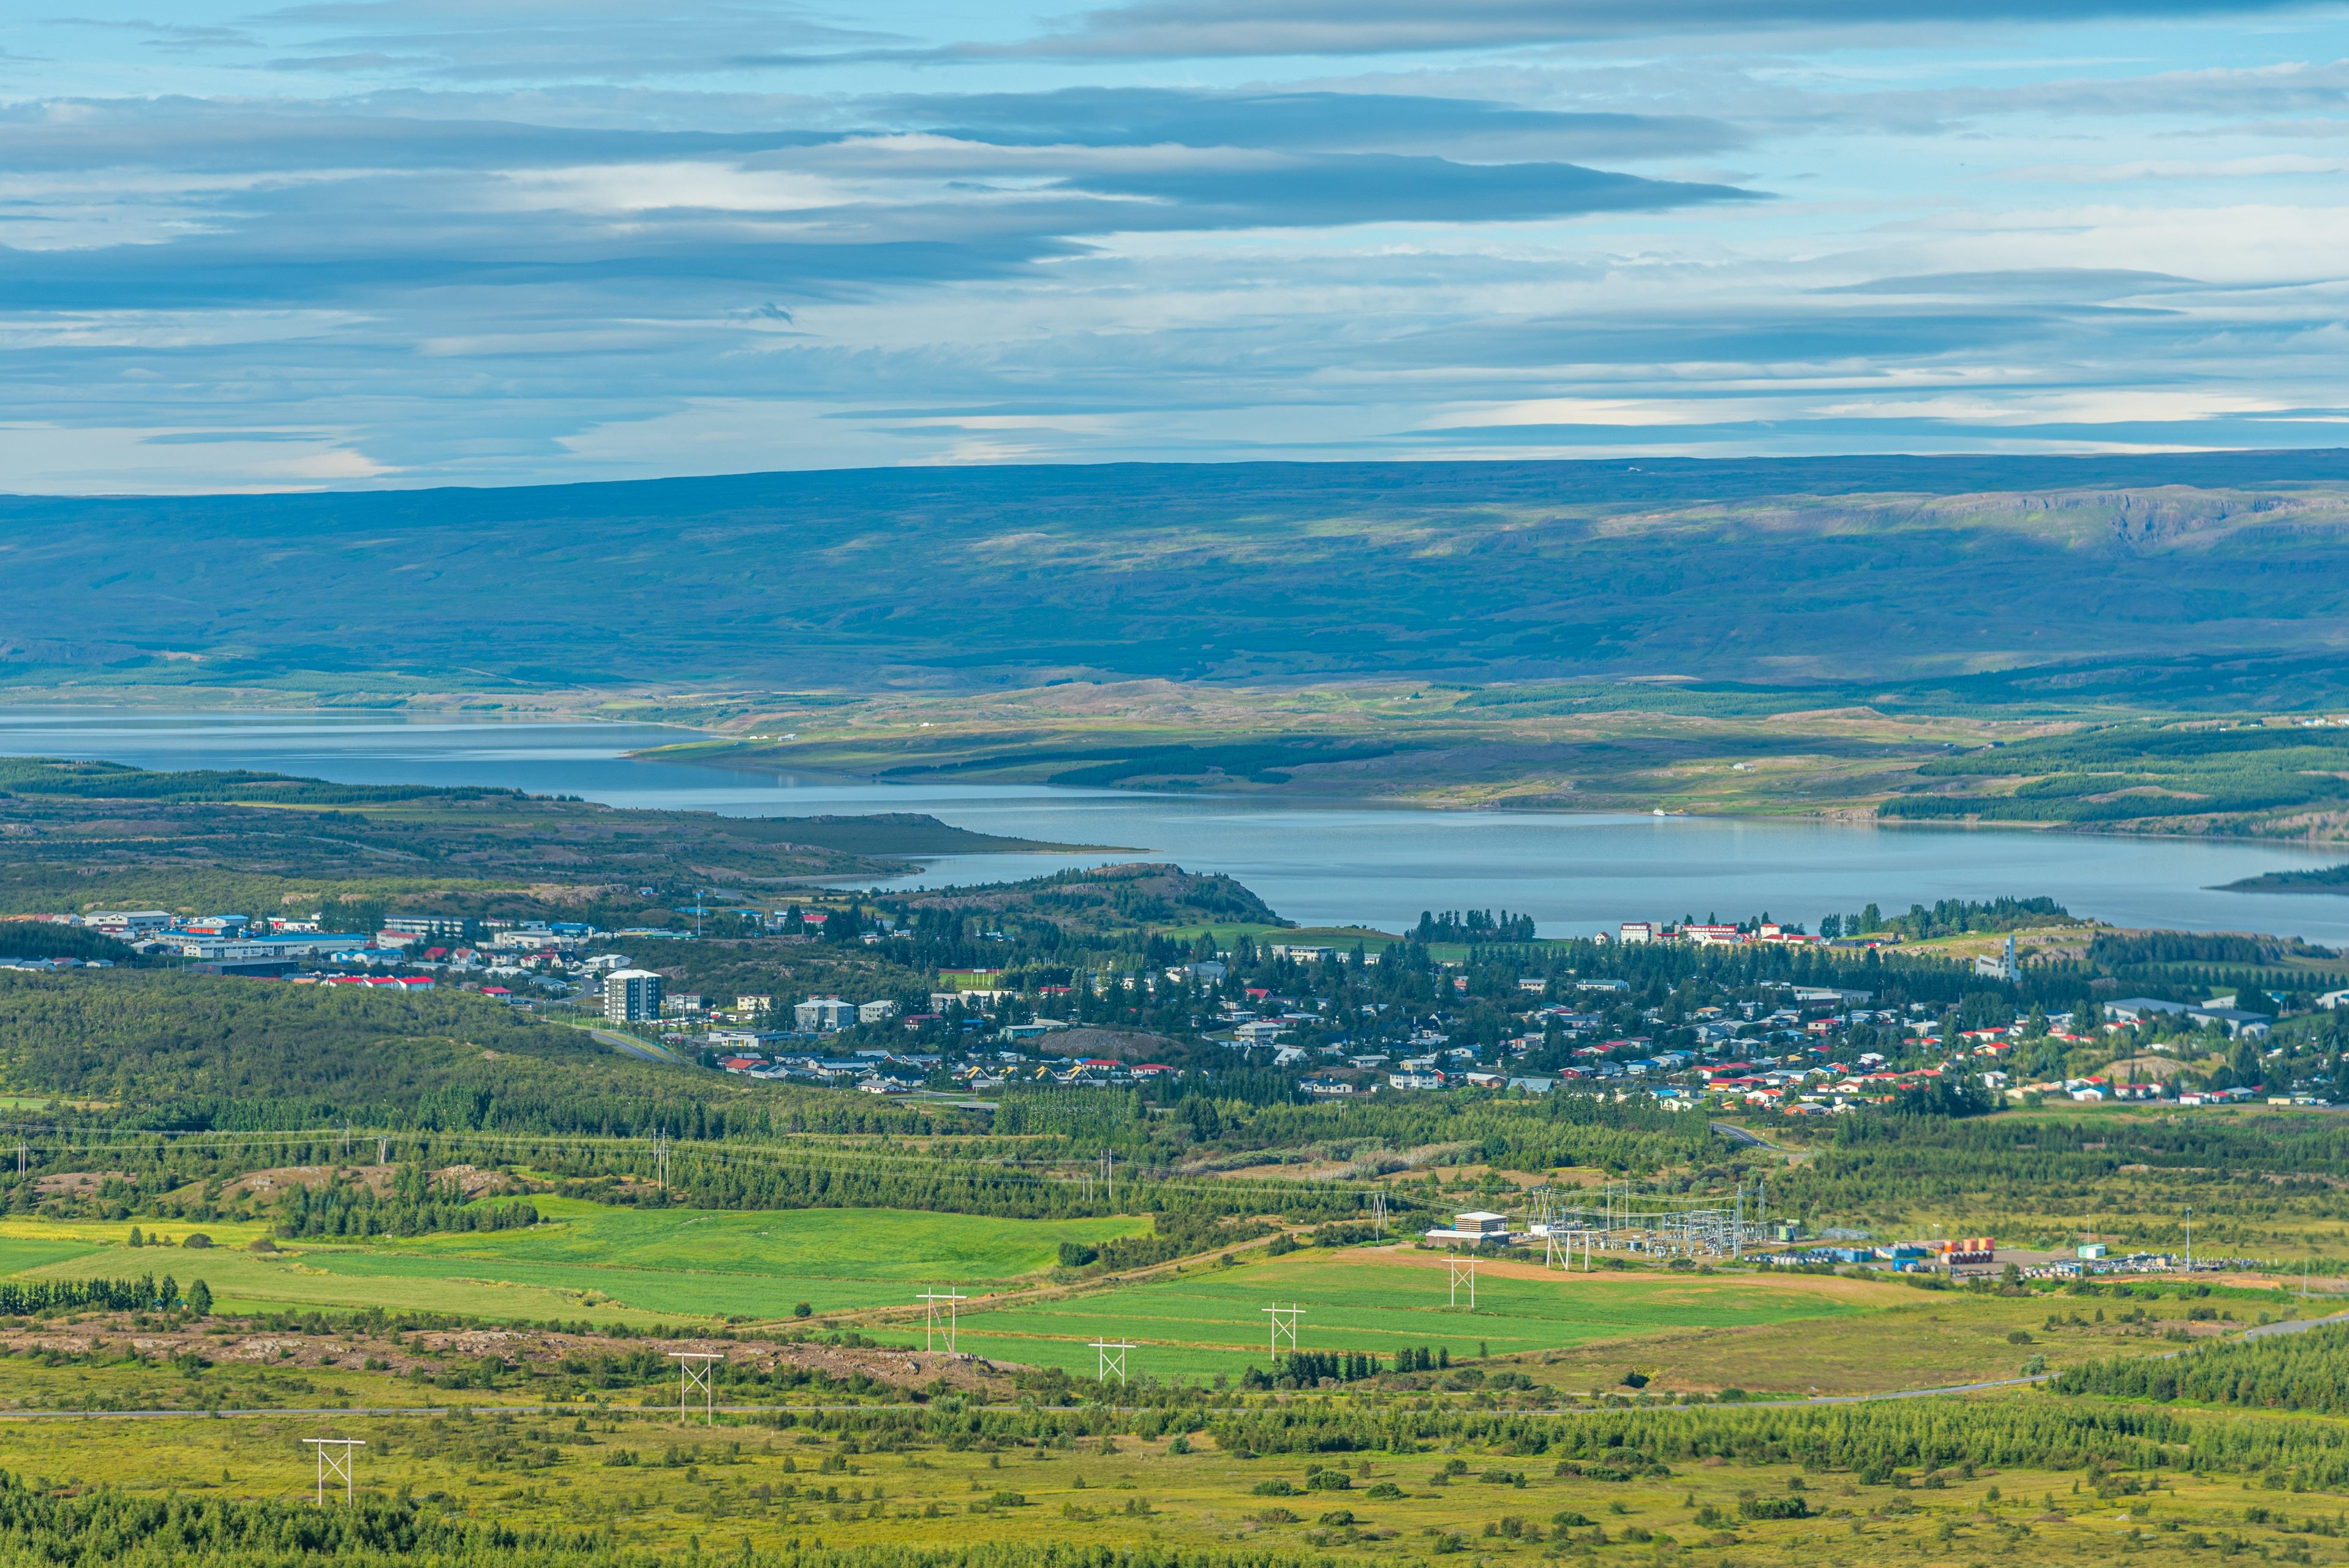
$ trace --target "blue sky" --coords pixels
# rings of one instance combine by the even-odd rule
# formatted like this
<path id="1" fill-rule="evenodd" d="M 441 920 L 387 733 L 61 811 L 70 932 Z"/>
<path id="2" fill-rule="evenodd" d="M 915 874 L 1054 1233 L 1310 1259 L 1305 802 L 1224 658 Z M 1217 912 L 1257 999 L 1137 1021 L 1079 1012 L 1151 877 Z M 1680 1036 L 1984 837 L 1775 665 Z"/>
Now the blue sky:
<path id="1" fill-rule="evenodd" d="M 62 1 L 0 23 L 0 490 L 67 493 L 504 483 L 905 463 L 2179 449 L 2341 445 L 2349 407 L 2349 6 L 2112 0 L 1157 0 L 798 5 L 755 0 L 371 0 L 281 6 Z"/>

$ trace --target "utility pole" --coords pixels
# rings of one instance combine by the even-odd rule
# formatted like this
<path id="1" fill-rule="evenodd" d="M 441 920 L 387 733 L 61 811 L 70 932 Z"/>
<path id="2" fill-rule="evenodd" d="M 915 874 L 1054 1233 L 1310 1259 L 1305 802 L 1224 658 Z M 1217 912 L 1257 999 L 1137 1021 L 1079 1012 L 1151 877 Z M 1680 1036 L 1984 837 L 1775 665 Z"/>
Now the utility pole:
<path id="1" fill-rule="evenodd" d="M 714 1426 L 714 1396 L 713 1375 L 714 1365 L 724 1360 L 723 1355 L 712 1353 L 673 1352 L 668 1355 L 680 1363 L 680 1420 L 688 1414 L 689 1393 L 698 1387 L 705 1395 L 705 1423 Z"/>
<path id="2" fill-rule="evenodd" d="M 1269 1318 L 1268 1361 L 1277 1364 L 1280 1343 L 1285 1333 L 1291 1353 L 1296 1353 L 1298 1346 L 1298 1326 L 1303 1312 L 1301 1305 L 1293 1305 L 1285 1308 L 1277 1305 L 1261 1309 Z"/>
<path id="3" fill-rule="evenodd" d="M 364 1440 L 346 1439 L 305 1439 L 305 1444 L 313 1447 L 317 1459 L 316 1505 L 323 1508 L 326 1485 L 330 1475 L 337 1476 L 345 1481 L 347 1505 L 353 1501 L 352 1460 L 354 1449 L 365 1445 Z"/>
<path id="4" fill-rule="evenodd" d="M 1466 1258 L 1448 1257 L 1447 1264 L 1451 1291 L 1450 1305 L 1454 1309 L 1458 1308 L 1460 1286 L 1464 1281 L 1468 1290 L 1468 1308 L 1473 1312 L 1475 1308 L 1476 1260 L 1473 1255 Z"/>
<path id="5" fill-rule="evenodd" d="M 1129 1341 L 1111 1342 L 1098 1340 L 1092 1345 L 1097 1351 L 1097 1379 L 1105 1385 L 1108 1376 L 1113 1373 L 1119 1377 L 1122 1387 L 1127 1382 L 1125 1352 L 1136 1346 Z"/>
<path id="6" fill-rule="evenodd" d="M 957 1353 L 957 1304 L 968 1297 L 950 1289 L 945 1293 L 930 1290 L 918 1294 L 917 1298 L 925 1303 L 925 1351 L 931 1350 L 933 1331 L 941 1333 L 948 1354 Z M 939 1309 L 942 1303 L 945 1310 L 944 1322 L 939 1322 Z"/>

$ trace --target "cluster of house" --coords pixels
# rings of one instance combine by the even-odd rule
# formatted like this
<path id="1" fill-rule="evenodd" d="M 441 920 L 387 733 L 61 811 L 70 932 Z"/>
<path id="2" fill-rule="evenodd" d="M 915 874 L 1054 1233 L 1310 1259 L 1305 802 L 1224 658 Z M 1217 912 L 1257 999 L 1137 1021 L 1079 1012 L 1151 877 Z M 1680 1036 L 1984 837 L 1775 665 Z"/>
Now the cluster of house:
<path id="1" fill-rule="evenodd" d="M 1677 1023 L 1693 1047 L 1658 1050 L 1651 1037 L 1610 1035 L 1606 1014 L 1585 1009 L 1629 988 L 1622 980 L 1526 980 L 1520 988 L 1546 995 L 1564 985 L 1568 994 L 1519 1015 L 1525 1032 L 1485 1052 L 1450 1042 L 1438 1014 L 1395 1048 L 1365 1049 L 1342 1038 L 1308 1045 L 1298 1038 L 1341 1026 L 1324 1010 L 1251 987 L 1245 1005 L 1224 1008 L 1217 1038 L 1236 1051 L 1268 1050 L 1274 1064 L 1304 1070 L 1301 1088 L 1319 1098 L 1468 1088 L 1547 1093 L 1561 1087 L 1647 1096 L 1669 1109 L 1737 1103 L 1798 1115 L 1830 1114 L 1885 1102 L 1958 1067 L 2018 1099 L 2032 1093 L 2078 1099 L 2165 1099 L 2185 1106 L 2225 1103 L 2251 1096 L 2243 1089 L 2178 1093 L 2157 1080 L 2085 1078 L 2014 1085 L 1997 1062 L 2025 1038 L 2026 1022 L 1964 1031 L 1945 1041 L 1941 1021 L 1920 1003 L 1900 1011 L 1873 1006 L 1869 992 L 1825 987 L 1787 987 L 1775 1003 L 1747 1002 L 1704 1006 Z M 2050 1019 L 2047 1035 L 2060 1045 L 2085 1045 L 2098 1024 L 2111 1031 L 2162 1013 L 2249 1037 L 2263 1034 L 2271 1019 L 2236 1009 L 2228 995 L 2199 1006 L 2135 998 L 2105 1005 L 2101 1020 Z M 1860 1028 L 1911 1044 L 1928 1063 L 1897 1069 L 1878 1051 L 1849 1056 L 1838 1047 L 1850 1031 Z M 1535 1074 L 1516 1063 L 1563 1035 L 1567 1060 Z M 1656 930 L 1634 924 L 1631 940 L 1659 940 Z M 1984 963 L 2000 967 L 2013 962 L 2012 953 Z"/>
<path id="2" fill-rule="evenodd" d="M 1676 924 L 1635 921 L 1620 922 L 1616 939 L 1625 944 L 1678 942 L 1698 946 L 1729 946 L 1745 944 L 1801 946 L 1827 944 L 1826 939 L 1805 934 L 1778 923 L 1760 922 L 1746 925 L 1719 923 L 1686 923 Z M 1879 938 L 1861 939 L 1857 945 L 1897 943 L 1898 937 L 1888 935 Z M 1598 940 L 1606 940 L 1603 932 Z"/>
<path id="3" fill-rule="evenodd" d="M 895 1052 L 885 1048 L 866 1047 L 837 1055 L 764 1048 L 739 1049 L 717 1058 L 715 1064 L 720 1070 L 764 1081 L 796 1081 L 854 1088 L 878 1095 L 902 1094 L 921 1088 L 944 1059 L 936 1054 Z"/>
<path id="4" fill-rule="evenodd" d="M 2199 1026 L 2218 1026 L 2230 1037 L 2261 1037 L 2268 1034 L 2274 1021 L 2273 1016 L 2237 1008 L 2238 995 L 2230 993 L 2199 1004 L 2185 1004 L 2147 997 L 2132 997 L 2104 1005 L 2105 1018 L 2117 1024 L 2133 1025 L 2166 1016 Z M 2336 1006 L 2343 993 L 2336 993 L 2320 1000 L 2321 1006 Z"/>
<path id="5" fill-rule="evenodd" d="M 220 973 L 245 972 L 264 965 L 290 966 L 298 960 L 334 960 L 343 954 L 370 948 L 371 941 L 365 934 L 322 932 L 317 923 L 286 920 L 257 923 L 243 915 L 182 917 L 160 910 L 121 910 L 52 916 L 57 923 L 80 925 L 122 941 L 141 953 L 171 954 L 197 961 L 198 966 Z"/>
<path id="6" fill-rule="evenodd" d="M 245 915 L 181 916 L 161 910 L 116 910 L 50 916 L 56 923 L 83 926 L 125 942 L 138 952 L 185 957 L 196 972 L 335 984 L 388 970 L 407 971 L 390 978 L 406 988 L 417 988 L 437 976 L 471 982 L 527 981 L 539 990 L 565 994 L 627 964 L 625 954 L 592 951 L 613 941 L 676 937 L 676 933 L 647 929 L 607 933 L 581 923 L 497 920 L 469 922 L 438 916 L 393 916 L 373 934 L 324 931 L 318 919 L 276 918 L 257 922 Z M 491 995 L 511 999 L 514 991 L 494 983 L 478 986 Z"/>
<path id="7" fill-rule="evenodd" d="M 113 961 L 105 959 L 47 958 L 0 956 L 0 970 L 45 974 L 84 967 L 103 969 L 114 967 Z"/>
<path id="8" fill-rule="evenodd" d="M 897 1014 L 896 1003 L 885 1000 L 856 1004 L 834 997 L 810 997 L 791 1007 L 791 1029 L 777 1027 L 782 1015 L 771 995 L 737 995 L 729 1006 L 698 994 L 669 991 L 661 973 L 636 968 L 618 968 L 602 975 L 604 1015 L 614 1024 L 655 1026 L 666 1040 L 690 1047 L 721 1070 L 766 1081 L 792 1080 L 857 1088 L 878 1094 L 904 1093 L 920 1087 L 943 1060 L 939 1056 L 871 1048 L 833 1053 L 805 1049 L 797 1044 L 863 1024 L 883 1023 Z"/>
<path id="9" fill-rule="evenodd" d="M 1327 1014 L 1252 987 L 1246 1006 L 1224 1009 L 1218 1038 L 1233 1050 L 1268 1049 L 1274 1065 L 1300 1068 L 1305 1092 L 1327 1099 L 1391 1091 L 1433 1091 L 1465 1088 L 1544 1093 L 1564 1087 L 1626 1094 L 1636 1089 L 1673 1109 L 1702 1103 L 1708 1092 L 1753 1094 L 1770 1100 L 1833 1069 L 1754 1053 L 1766 1047 L 1817 1041 L 1861 1021 L 1898 1029 L 1901 1015 L 1863 1008 L 1869 993 L 1811 987 L 1787 988 L 1783 1005 L 1747 1003 L 1701 1007 L 1679 1025 L 1696 1039 L 1692 1047 L 1659 1048 L 1653 1037 L 1611 1035 L 1606 1013 L 1588 1010 L 1630 989 L 1625 981 L 1526 978 L 1519 988 L 1542 996 L 1563 987 L 1563 995 L 1517 1015 L 1523 1032 L 1500 1042 L 1498 1052 L 1452 1042 L 1442 1013 L 1416 1024 L 1398 1045 L 1368 1049 L 1340 1038 L 1309 1046 L 1291 1040 L 1314 1025 L 1326 1031 L 1336 1022 Z M 1522 1059 L 1562 1038 L 1568 1058 L 1537 1073 L 1526 1071 Z M 1648 1016 L 1661 1027 L 1664 1016 L 1652 1009 Z"/>

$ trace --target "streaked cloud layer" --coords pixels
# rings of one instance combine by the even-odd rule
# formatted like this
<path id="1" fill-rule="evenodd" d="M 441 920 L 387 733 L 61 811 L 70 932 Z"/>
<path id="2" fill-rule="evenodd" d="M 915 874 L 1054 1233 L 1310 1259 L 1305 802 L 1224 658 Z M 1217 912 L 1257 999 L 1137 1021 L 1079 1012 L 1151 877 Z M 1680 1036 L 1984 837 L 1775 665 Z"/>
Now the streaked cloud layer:
<path id="1" fill-rule="evenodd" d="M 1168 0 L 961 8 L 886 0 L 841 11 L 747 0 L 375 0 L 259 9 L 195 0 L 163 11 L 122 3 L 0 25 L 0 489 L 78 491 L 523 482 L 864 463 L 2339 445 L 2348 441 L 2349 7 L 2158 0 Z"/>

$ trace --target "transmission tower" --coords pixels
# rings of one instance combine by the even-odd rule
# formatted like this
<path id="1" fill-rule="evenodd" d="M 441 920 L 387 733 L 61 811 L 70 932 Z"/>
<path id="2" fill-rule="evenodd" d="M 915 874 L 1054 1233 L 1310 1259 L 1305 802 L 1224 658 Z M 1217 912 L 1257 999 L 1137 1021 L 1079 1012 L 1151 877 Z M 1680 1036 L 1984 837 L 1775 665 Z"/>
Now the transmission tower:
<path id="1" fill-rule="evenodd" d="M 1108 1377 L 1113 1374 L 1118 1377 L 1122 1386 L 1127 1382 L 1126 1352 L 1136 1346 L 1131 1342 L 1109 1342 L 1098 1340 L 1092 1344 L 1097 1352 L 1097 1374 L 1100 1381 L 1105 1385 Z"/>
<path id="2" fill-rule="evenodd" d="M 925 1350 L 931 1350 L 934 1333 L 942 1335 L 947 1353 L 957 1352 L 957 1304 L 968 1297 L 950 1289 L 946 1292 L 926 1291 L 916 1297 L 925 1303 Z M 941 1305 L 944 1309 L 941 1322 Z"/>
<path id="3" fill-rule="evenodd" d="M 365 1445 L 364 1440 L 346 1439 L 305 1439 L 305 1444 L 313 1447 L 317 1460 L 316 1505 L 323 1507 L 328 1476 L 337 1477 L 345 1482 L 347 1505 L 352 1502 L 354 1495 L 352 1470 L 353 1449 Z"/>
<path id="4" fill-rule="evenodd" d="M 1281 1340 L 1285 1335 L 1292 1355 L 1298 1350 L 1298 1326 L 1303 1312 L 1302 1305 L 1295 1305 L 1285 1307 L 1276 1305 L 1261 1309 L 1269 1318 L 1268 1360 L 1277 1364 Z"/>
<path id="5" fill-rule="evenodd" d="M 1447 1257 L 1447 1265 L 1450 1281 L 1451 1306 L 1455 1309 L 1459 1306 L 1460 1289 L 1464 1282 L 1467 1288 L 1469 1311 L 1475 1310 L 1476 1268 L 1477 1260 L 1472 1255 L 1465 1258 Z"/>
<path id="6" fill-rule="evenodd" d="M 680 1420 L 688 1415 L 689 1394 L 697 1388 L 705 1395 L 705 1424 L 714 1425 L 714 1365 L 726 1359 L 722 1355 L 711 1353 L 673 1352 L 669 1356 L 679 1362 L 680 1377 Z"/>

